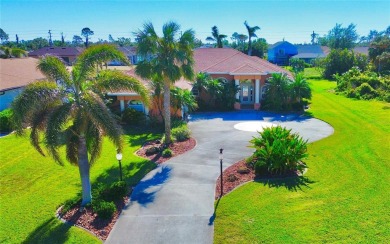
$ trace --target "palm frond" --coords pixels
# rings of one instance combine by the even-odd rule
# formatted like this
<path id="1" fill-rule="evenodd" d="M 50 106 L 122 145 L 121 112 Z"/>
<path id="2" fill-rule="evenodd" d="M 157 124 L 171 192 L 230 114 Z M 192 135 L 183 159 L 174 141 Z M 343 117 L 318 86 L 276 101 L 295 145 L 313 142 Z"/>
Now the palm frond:
<path id="1" fill-rule="evenodd" d="M 102 150 L 103 136 L 103 135 L 99 129 L 99 128 L 95 126 L 95 124 L 90 122 L 88 125 L 87 130 L 85 134 L 88 152 L 90 153 L 90 159 L 88 163 L 93 164 L 100 155 Z"/>
<path id="2" fill-rule="evenodd" d="M 125 74 L 121 71 L 109 70 L 106 70 L 99 72 L 96 81 L 96 87 L 101 91 L 107 91 L 116 92 L 125 90 L 132 91 L 138 93 L 146 104 L 149 104 L 149 93 L 147 89 L 140 81 L 135 78 Z"/>
<path id="3" fill-rule="evenodd" d="M 79 142 L 78 129 L 76 125 L 74 123 L 73 125 L 66 129 L 65 133 L 66 141 L 66 157 L 69 162 L 75 165 L 79 164 L 78 163 L 78 150 Z"/>
<path id="4" fill-rule="evenodd" d="M 45 156 L 45 155 L 41 147 L 39 142 L 40 136 L 40 132 L 43 131 L 46 125 L 48 114 L 50 113 L 51 109 L 50 107 L 46 106 L 45 106 L 38 110 L 32 115 L 31 128 L 30 141 L 33 146 L 41 155 Z"/>
<path id="5" fill-rule="evenodd" d="M 57 150 L 61 143 L 61 138 L 63 126 L 65 125 L 70 114 L 72 107 L 72 103 L 65 103 L 60 106 L 56 107 L 49 115 L 46 128 L 45 139 L 46 147 L 48 148 L 49 152 L 56 162 L 62 165 L 62 161 Z"/>
<path id="6" fill-rule="evenodd" d="M 69 73 L 67 70 L 65 65 L 61 59 L 55 56 L 49 55 L 47 55 L 40 59 L 39 59 L 37 67 L 49 80 L 54 81 L 61 81 L 68 85 L 69 86 L 71 82 Z"/>
<path id="7" fill-rule="evenodd" d="M 173 43 L 175 40 L 176 34 L 177 36 L 179 29 L 180 31 L 180 25 L 175 22 L 171 21 L 168 22 L 164 24 L 162 29 L 163 31 L 163 36 L 165 41 L 171 43 Z"/>
<path id="8" fill-rule="evenodd" d="M 103 133 L 109 137 L 109 138 L 114 144 L 118 149 L 122 149 L 122 139 L 121 137 L 122 131 L 114 118 L 112 114 L 107 107 L 100 97 L 92 92 L 88 92 L 84 97 L 83 102 L 82 100 L 83 111 L 90 121 L 95 124 L 95 126 L 101 129 Z"/>
<path id="9" fill-rule="evenodd" d="M 47 81 L 39 81 L 30 84 L 26 86 L 22 93 L 12 102 L 11 108 L 13 111 L 12 119 L 13 125 L 19 135 L 23 133 L 23 125 L 31 123 L 31 115 L 36 111 L 43 107 L 54 104 L 59 102 L 62 96 L 62 95 L 55 83 Z"/>
<path id="10" fill-rule="evenodd" d="M 137 32 L 133 32 L 136 37 L 137 43 L 138 43 L 137 52 L 141 57 L 147 57 L 148 55 L 152 55 L 156 53 L 158 45 L 159 45 L 159 38 L 155 31 L 153 24 L 151 22 L 148 22 L 144 23 L 142 31 L 140 28 Z"/>

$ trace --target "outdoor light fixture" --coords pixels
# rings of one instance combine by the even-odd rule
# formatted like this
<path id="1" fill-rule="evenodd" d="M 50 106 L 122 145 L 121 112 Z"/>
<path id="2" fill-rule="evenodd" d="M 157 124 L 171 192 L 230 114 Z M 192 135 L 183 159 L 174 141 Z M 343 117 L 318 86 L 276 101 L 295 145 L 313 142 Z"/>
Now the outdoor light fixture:
<path id="1" fill-rule="evenodd" d="M 220 158 L 220 175 L 221 187 L 220 198 L 222 197 L 223 193 L 223 151 L 224 149 L 222 148 L 218 150 L 220 150 L 219 160 Z"/>
<path id="2" fill-rule="evenodd" d="M 116 159 L 117 159 L 119 163 L 120 175 L 120 181 L 122 181 L 122 168 L 121 161 L 123 156 L 122 155 L 119 151 L 116 155 Z"/>

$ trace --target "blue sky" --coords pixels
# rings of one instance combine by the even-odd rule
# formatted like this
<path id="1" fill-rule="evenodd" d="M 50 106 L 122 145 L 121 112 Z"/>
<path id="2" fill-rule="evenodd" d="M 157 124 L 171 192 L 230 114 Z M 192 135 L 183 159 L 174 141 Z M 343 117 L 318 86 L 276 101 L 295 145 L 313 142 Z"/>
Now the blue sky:
<path id="1" fill-rule="evenodd" d="M 251 26 L 258 25 L 261 29 L 257 35 L 266 39 L 268 43 L 274 43 L 283 39 L 295 43 L 310 42 L 310 34 L 314 31 L 322 36 L 338 23 L 346 26 L 351 23 L 357 24 L 358 35 L 367 35 L 370 29 L 383 30 L 390 25 L 390 1 L 375 0 L 357 1 L 314 0 L 266 1 L 257 0 L 247 1 L 207 1 L 197 0 L 155 1 L 151 0 L 137 1 L 116 0 L 112 1 L 70 0 L 0 0 L 0 27 L 10 35 L 10 40 L 15 40 L 15 34 L 18 34 L 20 39 L 32 39 L 38 37 L 48 37 L 47 31 L 52 29 L 53 39 L 60 39 L 60 33 L 63 32 L 67 40 L 71 40 L 74 35 L 80 35 L 81 29 L 87 26 L 96 33 L 91 39 L 96 42 L 98 38 L 107 39 L 110 33 L 114 38 L 125 36 L 133 39 L 132 32 L 140 28 L 145 21 L 151 21 L 160 33 L 161 27 L 166 21 L 171 20 L 177 21 L 181 26 L 183 30 L 191 28 L 195 30 L 196 36 L 204 42 L 206 37 L 210 35 L 211 27 L 217 25 L 221 33 L 231 36 L 232 32 L 245 33 L 246 29 L 243 24 L 246 19 Z"/>

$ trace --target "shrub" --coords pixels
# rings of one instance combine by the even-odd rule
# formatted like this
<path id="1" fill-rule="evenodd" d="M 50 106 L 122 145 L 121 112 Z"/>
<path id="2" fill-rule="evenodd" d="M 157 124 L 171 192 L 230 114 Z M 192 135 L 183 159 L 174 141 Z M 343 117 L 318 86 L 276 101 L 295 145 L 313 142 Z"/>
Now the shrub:
<path id="1" fill-rule="evenodd" d="M 140 125 L 145 123 L 146 119 L 146 117 L 144 113 L 136 110 L 132 108 L 127 108 L 123 111 L 122 118 L 122 122 L 124 122 L 128 124 L 136 125 Z"/>
<path id="2" fill-rule="evenodd" d="M 155 146 L 151 147 L 150 147 L 146 149 L 146 155 L 151 155 L 155 154 L 159 152 L 159 148 Z"/>
<path id="3" fill-rule="evenodd" d="M 305 67 L 305 63 L 304 60 L 297 58 L 291 58 L 290 61 L 290 65 L 291 65 L 294 72 L 296 73 L 303 72 Z"/>
<path id="4" fill-rule="evenodd" d="M 294 133 L 287 129 L 280 126 L 266 128 L 261 132 L 259 132 L 259 137 L 254 137 L 250 142 L 255 151 L 250 160 L 251 160 L 250 164 L 254 165 L 256 175 L 259 175 L 264 173 L 279 174 L 283 174 L 292 171 L 303 171 L 306 165 L 300 161 L 306 157 L 307 157 L 307 141 L 303 140 L 298 134 Z"/>
<path id="5" fill-rule="evenodd" d="M 10 132 L 12 130 L 11 123 L 12 110 L 10 109 L 6 109 L 0 112 L 0 132 Z"/>
<path id="6" fill-rule="evenodd" d="M 81 201 L 80 197 L 75 197 L 77 198 L 70 199 L 66 201 L 65 202 L 63 205 L 62 210 L 61 208 L 61 213 L 64 214 L 65 214 L 75 206 L 80 203 L 81 203 Z"/>
<path id="7" fill-rule="evenodd" d="M 98 184 L 94 189 L 92 193 L 94 199 L 98 200 L 97 201 L 101 200 L 108 201 L 114 201 L 121 200 L 121 199 L 129 194 L 129 188 L 126 182 L 124 181 L 118 181 L 120 182 L 115 182 L 108 186 L 103 184 Z"/>
<path id="8" fill-rule="evenodd" d="M 184 141 L 190 138 L 190 131 L 186 125 L 181 127 L 172 129 L 171 134 L 172 132 L 172 136 L 176 139 L 175 140 L 180 142 L 183 141 Z"/>
<path id="9" fill-rule="evenodd" d="M 162 156 L 165 158 L 171 157 L 173 154 L 172 149 L 171 151 L 168 147 L 167 149 L 164 149 L 162 153 Z"/>
<path id="10" fill-rule="evenodd" d="M 375 97 L 376 97 L 376 91 L 367 83 L 363 83 L 356 89 L 356 93 L 359 94 L 360 98 L 367 100 L 371 99 Z"/>
<path id="11" fill-rule="evenodd" d="M 101 200 L 95 200 L 93 204 L 93 209 L 95 213 L 97 213 L 98 216 L 103 219 L 111 219 L 116 210 L 116 207 L 114 203 L 112 202 L 108 202 Z"/>

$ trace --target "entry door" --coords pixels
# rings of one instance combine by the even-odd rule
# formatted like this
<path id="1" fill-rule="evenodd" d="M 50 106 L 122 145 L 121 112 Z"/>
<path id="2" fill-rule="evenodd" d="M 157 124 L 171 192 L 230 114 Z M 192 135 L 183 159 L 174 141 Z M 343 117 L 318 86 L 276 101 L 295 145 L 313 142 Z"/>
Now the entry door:
<path id="1" fill-rule="evenodd" d="M 249 104 L 253 103 L 253 99 L 254 95 L 253 85 L 249 83 L 242 83 L 241 86 L 241 103 L 244 104 Z"/>

